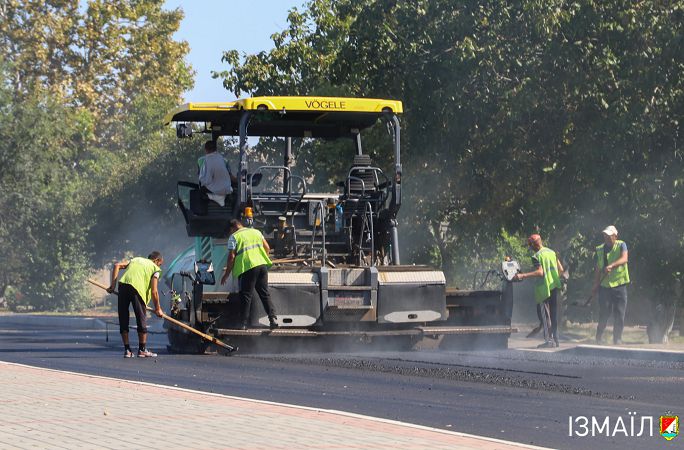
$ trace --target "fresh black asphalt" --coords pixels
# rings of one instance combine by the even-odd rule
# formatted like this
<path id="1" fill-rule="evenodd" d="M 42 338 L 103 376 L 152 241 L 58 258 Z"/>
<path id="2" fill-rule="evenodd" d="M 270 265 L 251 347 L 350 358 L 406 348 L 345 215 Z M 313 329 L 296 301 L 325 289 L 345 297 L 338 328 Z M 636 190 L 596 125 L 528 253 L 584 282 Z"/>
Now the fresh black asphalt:
<path id="1" fill-rule="evenodd" d="M 106 343 L 104 330 L 77 330 L 48 325 L 29 325 L 0 320 L 0 360 L 54 369 L 155 383 L 235 396 L 351 412 L 439 428 L 554 448 L 629 449 L 683 447 L 683 437 L 668 443 L 658 434 L 658 417 L 664 413 L 684 414 L 684 363 L 636 361 L 573 356 L 556 353 L 516 351 L 462 352 L 432 350 L 401 352 L 238 354 L 234 356 L 168 354 L 165 335 L 151 335 L 150 345 L 160 356 L 154 359 L 123 359 L 118 335 L 110 332 L 110 341 Z M 568 436 L 569 416 L 594 416 L 602 422 L 608 415 L 611 426 L 622 416 L 631 435 L 638 433 L 640 416 L 653 416 L 653 437 Z M 629 426 L 630 412 L 637 414 L 637 429 L 632 433 Z M 182 417 L 172 418 L 176 426 L 182 426 Z M 224 426 L 231 426 L 227 417 Z"/>

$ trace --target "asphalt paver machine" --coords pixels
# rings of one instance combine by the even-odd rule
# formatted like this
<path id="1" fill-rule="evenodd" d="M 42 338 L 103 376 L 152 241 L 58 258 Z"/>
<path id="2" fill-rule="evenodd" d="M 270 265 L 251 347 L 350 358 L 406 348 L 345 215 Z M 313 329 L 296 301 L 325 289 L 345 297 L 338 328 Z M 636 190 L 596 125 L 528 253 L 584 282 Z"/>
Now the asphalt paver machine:
<path id="1" fill-rule="evenodd" d="M 165 121 L 175 123 L 178 138 L 186 138 L 199 131 L 217 140 L 225 136 L 239 137 L 239 160 L 233 193 L 217 203 L 204 197 L 196 183 L 178 182 L 178 205 L 184 218 L 188 235 L 195 238 L 195 245 L 172 261 L 165 279 L 172 286 L 171 316 L 223 340 L 240 341 L 242 349 L 250 347 L 243 341 L 282 338 L 338 337 L 367 342 L 383 339 L 405 346 L 423 338 L 465 334 L 494 336 L 505 344 L 510 333 L 510 304 L 499 294 L 447 293 L 444 272 L 427 266 L 401 265 L 397 217 L 402 201 L 401 127 L 398 117 L 403 107 L 401 101 L 357 98 L 303 97 L 254 97 L 226 103 L 188 103 L 167 114 Z M 270 331 L 267 314 L 254 294 L 248 330 L 240 330 L 242 305 L 234 287 L 220 285 L 211 271 L 225 267 L 229 221 L 235 218 L 262 231 L 272 249 L 273 266 L 269 272 L 269 288 L 281 327 Z M 355 151 L 334 193 L 310 193 L 306 178 L 293 170 L 292 139 L 347 140 Z M 380 120 L 386 124 L 393 148 L 394 166 L 388 171 L 374 164 L 362 145 L 361 135 Z M 250 136 L 283 138 L 282 165 L 263 164 L 248 144 Z M 182 329 L 171 325 L 168 330 L 171 351 L 203 351 L 206 345 Z M 449 321 L 449 310 L 456 312 Z M 492 297 L 478 301 L 477 297 Z"/>

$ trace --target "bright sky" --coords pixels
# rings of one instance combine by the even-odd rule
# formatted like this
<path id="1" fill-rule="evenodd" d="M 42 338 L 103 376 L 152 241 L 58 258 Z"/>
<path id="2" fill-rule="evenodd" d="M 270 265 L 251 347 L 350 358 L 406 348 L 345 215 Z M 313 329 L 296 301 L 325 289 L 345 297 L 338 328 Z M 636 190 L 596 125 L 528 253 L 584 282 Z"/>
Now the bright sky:
<path id="1" fill-rule="evenodd" d="M 223 88 L 221 79 L 211 79 L 211 70 L 219 71 L 228 69 L 227 63 L 221 63 L 222 51 L 236 49 L 242 53 L 252 54 L 264 50 L 269 50 L 274 46 L 269 36 L 286 28 L 288 11 L 295 6 L 301 10 L 305 0 L 253 0 L 249 1 L 227 0 L 166 0 L 165 9 L 181 8 L 186 13 L 179 30 L 174 37 L 178 40 L 184 40 L 189 43 L 190 51 L 187 59 L 196 72 L 194 89 L 184 94 L 187 102 L 210 102 L 235 100 L 235 96 Z"/>

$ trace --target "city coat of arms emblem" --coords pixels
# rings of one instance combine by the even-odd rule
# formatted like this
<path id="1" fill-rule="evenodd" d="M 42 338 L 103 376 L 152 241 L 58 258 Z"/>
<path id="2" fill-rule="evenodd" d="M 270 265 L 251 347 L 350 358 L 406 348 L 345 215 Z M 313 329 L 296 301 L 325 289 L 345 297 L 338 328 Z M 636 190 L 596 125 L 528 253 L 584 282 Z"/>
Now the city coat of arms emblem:
<path id="1" fill-rule="evenodd" d="M 666 415 L 660 417 L 660 433 L 662 437 L 669 441 L 673 439 L 678 436 L 679 430 L 679 417 L 672 415 Z"/>

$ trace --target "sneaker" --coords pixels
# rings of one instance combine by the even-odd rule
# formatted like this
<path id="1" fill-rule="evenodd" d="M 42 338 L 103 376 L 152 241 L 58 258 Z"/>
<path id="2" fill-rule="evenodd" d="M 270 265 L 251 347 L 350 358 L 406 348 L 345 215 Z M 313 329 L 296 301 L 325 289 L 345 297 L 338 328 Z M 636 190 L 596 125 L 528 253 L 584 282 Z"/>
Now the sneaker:
<path id="1" fill-rule="evenodd" d="M 624 345 L 622 340 L 616 340 L 615 342 L 614 340 L 614 345 Z"/>
<path id="2" fill-rule="evenodd" d="M 537 348 L 555 348 L 556 346 L 557 345 L 553 342 L 545 342 L 543 343 L 538 345 Z"/>
<path id="3" fill-rule="evenodd" d="M 125 350 L 124 356 L 122 357 L 127 358 L 133 358 L 136 356 L 129 350 Z"/>
<path id="4" fill-rule="evenodd" d="M 271 318 L 269 322 L 269 328 L 271 329 L 275 329 L 279 327 L 278 323 L 277 323 L 275 318 Z"/>
<path id="5" fill-rule="evenodd" d="M 157 354 L 146 349 L 144 350 L 139 350 L 137 356 L 140 358 L 152 358 L 157 357 Z"/>

